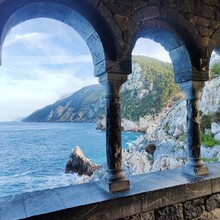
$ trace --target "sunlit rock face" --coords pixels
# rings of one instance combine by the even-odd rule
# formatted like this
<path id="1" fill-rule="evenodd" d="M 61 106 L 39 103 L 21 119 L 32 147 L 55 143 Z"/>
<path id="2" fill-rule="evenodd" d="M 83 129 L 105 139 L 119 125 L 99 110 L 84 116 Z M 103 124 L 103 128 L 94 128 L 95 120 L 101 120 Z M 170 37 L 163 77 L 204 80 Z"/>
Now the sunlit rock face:
<path id="1" fill-rule="evenodd" d="M 71 151 L 70 158 L 67 162 L 65 170 L 65 173 L 76 173 L 80 176 L 84 175 L 91 176 L 95 170 L 99 168 L 99 166 L 95 164 L 94 164 L 87 159 L 84 155 L 82 151 L 79 146 L 77 146 Z"/>
<path id="2" fill-rule="evenodd" d="M 152 130 L 148 129 L 146 138 L 150 141 L 154 141 L 161 140 L 161 141 L 166 137 L 163 135 L 170 135 L 171 137 L 178 138 L 183 135 L 186 131 L 186 103 L 184 99 L 175 103 L 173 107 L 159 114 L 159 121 L 149 120 L 148 125 L 150 128 L 150 124 L 157 124 Z M 201 113 L 201 121 L 203 116 L 204 115 L 212 115 L 216 113 L 220 112 L 220 77 L 219 77 L 209 82 L 206 82 L 201 97 L 199 104 Z M 219 129 L 220 119 L 216 118 L 216 122 L 213 124 L 212 122 L 212 133 L 215 135 Z M 211 122 L 210 127 L 206 129 L 211 129 Z"/>
<path id="3" fill-rule="evenodd" d="M 202 95 L 200 102 L 200 109 L 203 113 L 204 114 L 211 114 L 216 112 L 220 112 L 220 77 L 217 78 L 212 80 L 205 83 L 205 86 L 203 90 Z"/>

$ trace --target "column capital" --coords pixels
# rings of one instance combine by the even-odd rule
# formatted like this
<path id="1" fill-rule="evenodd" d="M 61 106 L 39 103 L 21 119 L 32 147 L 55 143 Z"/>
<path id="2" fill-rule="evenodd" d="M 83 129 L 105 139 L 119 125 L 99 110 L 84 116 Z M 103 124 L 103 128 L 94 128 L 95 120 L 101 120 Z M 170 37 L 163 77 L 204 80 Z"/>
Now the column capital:
<path id="1" fill-rule="evenodd" d="M 186 99 L 187 100 L 199 100 L 200 96 L 200 92 L 201 92 L 205 84 L 205 82 L 204 81 L 200 81 L 190 80 L 191 81 L 186 81 L 179 83 L 179 86 L 181 90 L 185 93 Z"/>
<path id="2" fill-rule="evenodd" d="M 125 83 L 127 80 L 127 75 L 123 74 L 111 73 L 107 73 L 102 75 L 99 77 L 99 82 L 104 86 L 106 90 L 107 96 L 111 95 L 115 95 L 115 96 L 119 97 L 120 89 L 124 82 Z"/>

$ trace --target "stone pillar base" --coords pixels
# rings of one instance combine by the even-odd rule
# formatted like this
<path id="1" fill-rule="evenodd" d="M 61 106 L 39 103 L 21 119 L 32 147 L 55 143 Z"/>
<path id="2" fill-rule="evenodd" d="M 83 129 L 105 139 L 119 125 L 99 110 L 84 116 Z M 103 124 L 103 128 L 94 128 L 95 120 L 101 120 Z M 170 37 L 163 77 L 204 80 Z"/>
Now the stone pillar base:
<path id="1" fill-rule="evenodd" d="M 123 180 L 116 182 L 109 182 L 105 179 L 102 179 L 100 182 L 101 187 L 107 191 L 111 193 L 123 191 L 131 189 L 130 188 L 130 181 L 128 180 Z"/>
<path id="2" fill-rule="evenodd" d="M 194 175 L 200 176 L 207 175 L 209 174 L 209 170 L 207 166 L 204 165 L 200 167 L 196 167 L 188 166 L 186 164 L 185 169 L 186 169 L 188 173 L 190 173 Z"/>
<path id="3" fill-rule="evenodd" d="M 209 170 L 208 167 L 204 166 L 199 168 L 194 168 L 194 173 L 198 176 L 208 175 L 209 174 Z"/>

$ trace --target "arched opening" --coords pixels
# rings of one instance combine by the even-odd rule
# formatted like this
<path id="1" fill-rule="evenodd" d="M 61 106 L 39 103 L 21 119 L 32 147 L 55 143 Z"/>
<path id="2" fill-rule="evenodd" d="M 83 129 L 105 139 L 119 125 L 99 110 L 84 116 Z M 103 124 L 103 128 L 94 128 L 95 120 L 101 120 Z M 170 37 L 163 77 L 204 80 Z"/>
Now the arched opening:
<path id="1" fill-rule="evenodd" d="M 38 18 L 47 18 L 56 20 L 66 24 L 78 32 L 87 44 L 91 54 L 94 67 L 94 75 L 99 75 L 105 72 L 105 59 L 114 59 L 115 53 L 115 41 L 111 39 L 112 35 L 104 21 L 98 18 L 95 22 L 93 19 L 98 17 L 97 13 L 94 9 L 90 10 L 90 6 L 83 3 L 82 5 L 77 3 L 67 4 L 66 7 L 63 3 L 41 2 L 28 4 L 25 2 L 16 3 L 6 2 L 1 8 L 2 19 L 0 27 L 1 43 L 1 52 L 6 37 L 12 28 L 28 20 Z M 7 177 L 2 183 L 3 195 L 16 194 L 23 191 L 31 191 L 60 185 L 60 180 L 66 181 L 62 178 L 56 178 L 53 173 L 50 174 L 45 177 L 45 173 L 58 169 L 59 164 L 62 160 L 59 152 L 54 159 L 54 165 L 49 165 L 46 172 L 43 167 L 46 165 L 38 163 L 39 171 L 35 166 L 34 161 L 43 162 L 47 162 L 51 160 L 51 155 L 43 151 L 49 147 L 45 135 L 47 131 L 52 129 L 52 137 L 48 141 L 53 141 L 49 144 L 54 144 L 53 140 L 59 144 L 59 140 L 55 140 L 57 136 L 60 136 L 60 129 L 55 125 L 51 125 L 47 128 L 39 126 L 27 129 L 16 124 L 12 132 L 18 135 L 16 139 L 10 139 L 10 129 L 7 124 L 3 124 L 2 130 L 6 132 L 1 132 L 4 147 L 8 144 L 16 145 L 20 143 L 26 150 L 19 148 L 17 154 L 13 154 L 9 159 L 14 161 L 14 167 L 3 164 L 3 176 Z M 61 64 L 65 63 L 65 65 L 73 62 L 74 57 L 70 57 L 60 56 L 61 51 L 52 51 L 59 54 L 54 56 L 50 54 L 47 58 L 47 62 L 44 62 L 44 68 L 35 70 L 39 75 L 36 76 L 43 79 L 44 83 L 42 83 L 35 88 L 30 84 L 31 80 L 26 78 L 37 77 L 32 73 L 18 72 L 20 63 L 16 60 L 17 65 L 15 69 L 18 78 L 23 78 L 28 81 L 29 89 L 35 89 L 35 94 L 43 92 L 48 89 L 47 82 L 54 83 L 55 87 L 59 90 L 59 86 L 63 87 L 67 79 L 71 84 L 71 80 L 75 81 L 76 79 L 65 77 L 69 74 L 63 74 L 62 77 L 57 76 L 61 73 L 62 66 L 56 68 L 57 75 L 52 77 L 49 73 L 49 65 L 55 61 Z M 22 38 L 36 40 L 39 47 L 39 38 L 45 38 L 41 34 L 33 33 Z M 38 62 L 40 58 L 42 62 L 43 57 L 32 56 L 31 60 L 29 56 L 29 61 L 34 67 Z M 42 150 L 36 148 L 36 143 L 41 144 Z M 106 41 L 110 42 L 103 47 L 102 41 Z M 30 152 L 30 141 L 33 151 L 35 148 L 35 153 Z M 81 71 L 82 76 L 81 81 L 86 81 L 85 77 Z M 13 57 L 20 50 L 12 51 Z M 69 179 L 69 183 L 73 183 L 73 175 Z M 25 105 L 30 105 L 34 102 L 26 102 Z M 7 178 L 8 173 L 10 175 L 16 178 Z M 88 20 L 76 11 L 80 11 Z M 16 174 L 9 173 L 12 171 L 18 171 Z M 51 94 L 43 94 L 47 96 L 54 94 L 52 90 Z M 69 130 L 68 138 L 73 130 Z M 84 64 L 88 57 L 83 58 Z M 62 173 L 64 173 L 65 167 L 62 167 Z M 66 184 L 62 181 L 61 185 L 66 185 L 68 178 Z M 101 31 L 105 32 L 106 36 L 101 33 Z M 34 45 L 28 43 L 30 47 Z M 64 135 L 68 133 L 68 128 Z M 43 157 L 39 157 L 39 154 L 43 155 Z M 10 44 L 7 41 L 5 45 Z M 92 60 L 89 56 L 89 62 Z M 22 154 L 21 158 L 17 156 Z M 9 143 L 13 140 L 16 142 Z M 65 144 L 71 145 L 70 142 Z M 88 17 L 86 11 L 89 12 Z M 99 33 L 102 38 L 100 40 Z M 20 40 L 15 38 L 12 40 Z M 12 58 L 9 62 L 13 62 Z M 8 93 L 13 92 L 7 90 Z M 64 136 L 63 140 L 67 140 Z M 81 129 L 79 128 L 75 133 Z M 30 162 L 28 166 L 27 161 Z M 99 34 L 95 31 L 98 30 Z M 19 61 L 24 62 L 22 59 Z M 20 171 L 18 167 L 22 169 Z M 110 45 L 111 51 L 109 50 Z M 5 160 L 7 160 L 7 155 Z"/>
<path id="2" fill-rule="evenodd" d="M 26 117 L 33 112 L 67 96 L 87 85 L 97 83 L 97 79 L 93 75 L 93 65 L 91 56 L 88 47 L 81 37 L 70 27 L 65 24 L 55 20 L 41 18 L 37 19 L 32 19 L 15 26 L 8 34 L 4 42 L 3 49 L 3 65 L 0 69 L 1 96 L 0 102 L 3 107 L 0 121 L 15 121 L 1 123 L 1 149 L 3 158 L 1 161 L 1 196 L 20 193 L 26 191 L 30 191 L 57 187 L 57 186 L 73 184 L 76 180 L 75 176 L 69 176 L 64 174 L 65 166 L 72 148 L 76 145 L 80 145 L 81 149 L 87 146 L 84 140 L 76 135 L 87 136 L 88 142 L 92 142 L 94 138 L 102 143 L 99 147 L 103 148 L 104 142 L 104 135 L 95 130 L 95 126 L 91 125 L 85 130 L 82 126 L 71 123 L 67 124 L 50 123 L 37 123 L 37 121 L 30 123 L 21 123 L 19 117 Z M 97 132 L 93 136 L 88 133 Z M 80 179 L 75 182 L 82 182 Z"/>
<path id="3" fill-rule="evenodd" d="M 173 64 L 174 78 L 175 82 L 179 84 L 181 89 L 183 90 L 186 96 L 186 101 L 187 111 L 185 110 L 185 102 L 180 103 L 170 110 L 164 118 L 160 120 L 158 128 L 148 135 L 143 136 L 136 144 L 140 146 L 135 146 L 132 148 L 140 148 L 142 151 L 144 147 L 139 144 L 145 145 L 145 150 L 149 155 L 149 151 L 155 151 L 151 156 L 153 160 L 150 165 L 153 166 L 157 166 L 161 163 L 166 166 L 172 162 L 163 161 L 163 158 L 159 158 L 158 164 L 155 162 L 155 154 L 158 158 L 161 153 L 175 153 L 175 162 L 179 163 L 181 160 L 181 165 L 187 161 L 187 166 L 192 168 L 192 171 L 196 173 L 196 175 L 203 175 L 208 173 L 208 169 L 202 162 L 200 150 L 200 137 L 199 114 L 198 100 L 200 96 L 200 92 L 204 84 L 202 76 L 203 74 L 203 69 L 194 70 L 198 67 L 192 65 L 191 61 L 196 59 L 191 57 L 192 53 L 190 54 L 183 40 L 179 36 L 176 31 L 178 28 L 173 29 L 168 25 L 164 25 L 165 28 L 152 27 L 152 24 L 149 29 L 141 30 L 141 37 L 148 38 L 160 43 L 169 54 Z M 177 140 L 186 138 L 186 142 L 180 142 L 184 140 Z M 163 81 L 161 76 L 157 81 Z M 157 101 L 153 96 L 151 99 Z M 166 136 L 172 134 L 173 137 Z M 164 150 L 160 147 L 164 145 Z M 158 152 L 158 149 L 162 149 L 163 150 Z M 165 143 L 168 139 L 170 142 Z M 160 167 L 159 170 L 164 169 Z M 159 145 L 157 148 L 156 143 Z M 168 87 L 168 84 L 164 87 Z M 186 135 L 184 136 L 185 131 Z"/>
<path id="4" fill-rule="evenodd" d="M 178 87 L 174 82 L 174 69 L 173 65 L 176 64 L 177 60 L 175 53 L 172 49 L 181 44 L 176 40 L 177 45 L 174 46 L 175 42 L 172 38 L 169 42 L 170 37 L 167 31 L 167 41 L 165 34 L 161 35 L 165 38 L 159 39 L 161 33 L 151 31 L 150 34 L 138 39 L 133 49 L 132 56 L 132 73 L 122 89 L 121 101 L 122 109 L 122 119 L 125 109 L 130 118 L 133 112 L 133 121 L 136 121 L 136 125 L 137 129 L 141 129 L 145 134 L 139 138 L 134 144 L 130 146 L 129 150 L 124 152 L 123 162 L 125 166 L 130 167 L 130 174 L 144 173 L 152 171 L 156 171 L 178 167 L 185 164 L 186 156 L 186 148 L 180 145 L 185 144 L 182 139 L 185 139 L 186 125 L 185 127 L 186 116 L 185 103 L 181 100 L 185 97 Z M 179 106 L 179 111 L 172 112 L 175 106 Z M 179 65 L 175 70 L 178 76 L 178 72 L 181 73 Z M 126 106 L 123 110 L 123 101 L 126 101 Z M 132 157 L 137 159 L 129 161 Z M 128 99 L 131 103 L 128 104 Z M 169 114 L 170 111 L 173 115 Z M 172 55 L 170 59 L 170 54 Z"/>
<path id="5" fill-rule="evenodd" d="M 61 120 L 54 120 L 57 114 L 65 111 L 65 104 L 57 106 L 55 113 L 53 109 L 47 112 L 47 116 L 52 115 L 50 120 L 45 120 L 44 116 L 41 114 L 42 119 L 36 118 L 30 123 L 20 123 L 20 117 L 25 118 L 33 112 L 50 104 L 52 104 L 56 101 L 68 97 L 73 93 L 85 86 L 97 83 L 97 79 L 93 75 L 93 66 L 91 54 L 88 47 L 79 34 L 72 29 L 72 27 L 54 19 L 42 18 L 28 20 L 18 24 L 12 28 L 5 38 L 2 49 L 2 62 L 0 82 L 6 86 L 1 86 L 0 91 L 3 95 L 0 100 L 1 106 L 4 106 L 5 113 L 1 115 L 0 121 L 15 121 L 9 123 L 5 122 L 0 124 L 1 135 L 0 139 L 3 140 L 1 148 L 4 153 L 4 158 L 1 162 L 2 171 L 0 176 L 4 176 L 1 180 L 1 196 L 9 195 L 29 191 L 39 190 L 78 183 L 87 182 L 89 177 L 84 176 L 80 177 L 76 175 L 65 175 L 65 166 L 72 148 L 78 144 L 87 157 L 94 163 L 102 164 L 106 161 L 105 148 L 105 132 L 96 130 L 96 124 L 52 123 L 37 123 L 40 122 L 61 122 L 65 121 L 65 117 Z M 124 145 L 131 139 L 135 139 L 136 136 L 131 134 L 124 134 Z M 94 94 L 86 94 L 88 99 L 92 98 Z M 100 108 L 104 108 L 104 96 L 102 102 Z M 87 108 L 88 111 L 82 114 L 92 115 Z M 87 86 L 83 91 L 90 90 Z M 13 166 L 7 163 L 13 161 Z M 17 145 L 16 152 L 13 148 Z"/>
<path id="6" fill-rule="evenodd" d="M 8 118 L 1 114 L 1 120 L 11 121 L 19 117 L 24 117 L 29 115 L 34 111 L 43 107 L 75 92 L 84 86 L 97 83 L 98 79 L 93 76 L 93 69 L 92 58 L 89 50 L 87 46 L 78 34 L 70 27 L 58 21 L 50 19 L 40 18 L 26 21 L 15 27 L 8 35 L 3 47 L 3 61 L 1 77 L 2 83 L 11 83 L 11 87 L 5 90 L 1 86 L 2 94 L 5 94 L 5 99 L 11 98 L 12 103 L 15 103 L 21 93 L 20 97 L 25 97 L 26 100 L 20 100 L 21 106 L 16 106 L 17 114 Z M 29 103 L 25 106 L 26 111 L 21 112 L 24 108 L 25 103 Z M 15 112 L 15 110 L 11 108 L 11 111 Z"/>
<path id="7" fill-rule="evenodd" d="M 66 3 L 66 5 L 62 3 L 49 2 L 45 1 L 46 2 L 41 2 L 28 4 L 24 2 L 20 4 L 14 4 L 13 7 L 8 2 L 1 8 L 4 20 L 3 19 L 0 27 L 1 37 L 1 47 L 3 44 L 4 40 L 11 28 L 20 23 L 26 20 L 30 19 L 43 17 L 46 18 L 51 18 L 62 22 L 68 25 L 78 32 L 87 44 L 91 52 L 94 66 L 95 68 L 94 75 L 98 76 L 102 74 L 106 71 L 106 67 L 105 62 L 107 58 L 112 60 L 116 59 L 116 48 L 114 37 L 109 27 L 100 16 L 89 4 L 85 3 L 80 4 L 76 2 L 70 4 Z"/>

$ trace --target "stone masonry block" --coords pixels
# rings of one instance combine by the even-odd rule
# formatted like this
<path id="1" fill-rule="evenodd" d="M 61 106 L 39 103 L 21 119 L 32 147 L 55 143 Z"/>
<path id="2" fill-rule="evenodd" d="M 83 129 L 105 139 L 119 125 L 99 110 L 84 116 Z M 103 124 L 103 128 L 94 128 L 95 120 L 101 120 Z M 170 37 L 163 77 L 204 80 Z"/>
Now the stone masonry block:
<path id="1" fill-rule="evenodd" d="M 215 178 L 211 180 L 212 188 L 212 193 L 216 193 L 220 192 L 220 178 Z"/>
<path id="2" fill-rule="evenodd" d="M 65 21 L 63 21 L 72 27 L 82 36 L 84 40 L 87 40 L 95 31 L 93 27 L 88 23 L 88 21 L 76 12 L 73 12 L 68 15 L 70 16 L 66 16 Z"/>
<path id="3" fill-rule="evenodd" d="M 182 204 L 178 204 L 171 206 L 160 209 L 155 211 L 155 215 L 156 219 L 161 220 L 183 220 L 184 218 L 183 213 L 183 209 Z"/>
<path id="4" fill-rule="evenodd" d="M 142 17 L 145 17 L 145 19 L 150 19 L 155 18 L 160 16 L 160 12 L 159 7 L 153 6 L 149 6 L 151 7 L 147 7 L 140 9 L 140 13 L 144 16 Z"/>
<path id="5" fill-rule="evenodd" d="M 211 194 L 211 180 L 203 180 L 205 181 L 201 181 L 191 184 L 187 184 L 186 187 L 186 200 L 196 199 L 197 198 L 206 196 Z"/>
<path id="6" fill-rule="evenodd" d="M 184 185 L 182 186 L 172 187 L 168 189 L 162 189 L 155 192 L 150 192 L 146 194 L 143 198 L 142 205 L 143 211 L 146 211 L 160 208 L 161 207 L 169 206 L 177 203 L 185 201 L 185 187 Z"/>
<path id="7" fill-rule="evenodd" d="M 220 208 L 220 193 L 213 195 L 206 200 L 206 210 L 210 212 L 211 211 L 217 208 Z"/>
<path id="8" fill-rule="evenodd" d="M 26 216 L 25 210 L 24 201 L 22 197 L 22 195 L 17 195 L 15 196 L 1 197 L 0 200 L 0 219 L 18 219 L 25 218 Z"/>
<path id="9" fill-rule="evenodd" d="M 202 214 L 205 209 L 204 203 L 204 199 L 203 198 L 199 198 L 201 199 L 198 199 L 190 201 L 185 202 L 183 206 L 184 208 L 183 212 L 184 212 L 185 219 L 191 219 L 196 218 L 202 215 Z"/>
<path id="10" fill-rule="evenodd" d="M 146 212 L 131 216 L 119 219 L 122 220 L 156 220 L 155 218 L 154 211 L 148 211 L 150 212 Z"/>
<path id="11" fill-rule="evenodd" d="M 105 55 L 104 54 L 104 50 L 100 39 L 97 33 L 96 32 L 88 38 L 87 43 L 89 47 L 92 54 L 93 60 L 93 64 L 95 65 L 101 61 L 104 60 Z"/>

